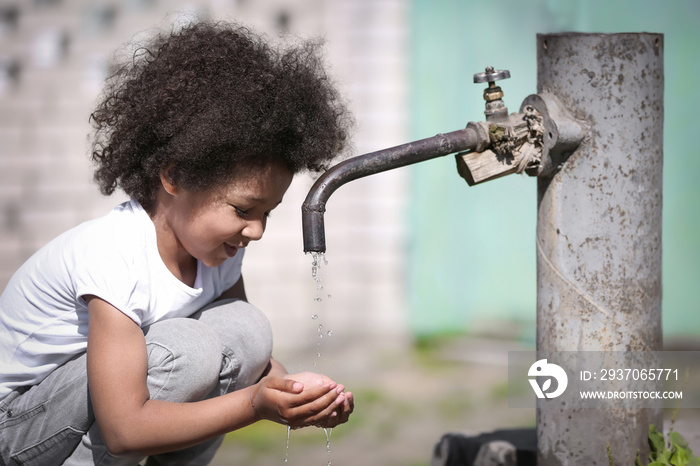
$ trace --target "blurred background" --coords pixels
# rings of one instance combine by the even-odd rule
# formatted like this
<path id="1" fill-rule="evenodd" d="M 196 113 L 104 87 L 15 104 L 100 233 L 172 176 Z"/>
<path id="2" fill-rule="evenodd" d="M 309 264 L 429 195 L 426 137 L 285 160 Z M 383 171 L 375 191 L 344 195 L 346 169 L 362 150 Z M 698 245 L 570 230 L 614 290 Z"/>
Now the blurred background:
<path id="1" fill-rule="evenodd" d="M 0 290 L 23 261 L 53 237 L 78 223 L 104 214 L 126 198 L 123 194 L 104 199 L 91 181 L 87 124 L 114 52 L 127 51 L 156 28 L 170 28 L 200 18 L 239 21 L 277 41 L 324 37 L 326 63 L 356 118 L 352 156 L 462 128 L 468 121 L 483 120 L 482 85 L 472 84 L 472 76 L 488 65 L 510 70 L 512 78 L 501 83 L 510 112 L 517 111 L 526 96 L 536 92 L 535 34 L 566 31 L 593 32 L 652 32 L 665 34 L 665 108 L 663 325 L 666 348 L 699 349 L 700 313 L 696 290 L 700 282 L 700 154 L 695 138 L 693 109 L 700 107 L 700 92 L 695 88 L 700 69 L 700 0 L 606 0 L 572 1 L 462 0 L 0 0 Z M 323 431 L 292 431 L 288 450 L 283 426 L 261 424 L 230 435 L 216 461 L 220 464 L 280 464 L 287 456 L 288 464 L 428 464 L 432 447 L 446 431 L 481 432 L 500 427 L 534 425 L 534 411 L 507 408 L 507 350 L 534 348 L 536 303 L 535 256 L 536 180 L 515 175 L 471 188 L 456 173 L 454 158 L 450 156 L 352 182 L 338 190 L 327 204 L 326 224 L 328 250 L 321 271 L 323 291 L 311 277 L 311 258 L 302 252 L 300 206 L 314 179 L 300 174 L 268 225 L 265 240 L 249 247 L 243 269 L 250 300 L 269 315 L 276 335 L 276 356 L 291 370 L 315 370 L 329 374 L 357 393 L 358 409 L 351 422 L 333 431 L 329 455 Z"/>

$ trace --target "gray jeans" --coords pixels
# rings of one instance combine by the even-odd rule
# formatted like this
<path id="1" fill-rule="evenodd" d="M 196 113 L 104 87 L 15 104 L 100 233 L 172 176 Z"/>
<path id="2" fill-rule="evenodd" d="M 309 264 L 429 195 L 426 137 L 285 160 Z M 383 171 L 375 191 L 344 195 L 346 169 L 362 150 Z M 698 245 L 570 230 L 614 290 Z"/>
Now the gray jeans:
<path id="1" fill-rule="evenodd" d="M 176 402 L 195 401 L 220 395 L 252 385 L 260 378 L 271 357 L 272 339 L 269 321 L 261 312 L 247 302 L 238 300 L 226 300 L 213 303 L 189 318 L 176 318 L 155 323 L 144 330 L 148 354 L 148 372 L 147 383 L 151 398 Z M 113 457 L 106 450 L 92 410 L 87 382 L 86 355 L 82 354 L 54 371 L 39 384 L 11 393 L 0 404 L 0 465 L 132 465 L 138 464 L 142 459 Z M 204 465 L 210 462 L 222 441 L 220 437 L 184 450 L 148 457 L 147 465 Z"/>

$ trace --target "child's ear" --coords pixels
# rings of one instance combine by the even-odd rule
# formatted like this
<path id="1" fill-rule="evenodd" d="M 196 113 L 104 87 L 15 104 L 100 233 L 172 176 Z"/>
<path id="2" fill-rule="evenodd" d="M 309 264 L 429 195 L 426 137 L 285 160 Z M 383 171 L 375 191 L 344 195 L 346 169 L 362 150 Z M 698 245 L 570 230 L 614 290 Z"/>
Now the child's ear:
<path id="1" fill-rule="evenodd" d="M 161 171 L 160 176 L 161 182 L 166 192 L 172 195 L 177 194 L 179 190 L 173 181 L 171 175 L 170 177 L 170 172 L 172 167 L 168 167 Z"/>

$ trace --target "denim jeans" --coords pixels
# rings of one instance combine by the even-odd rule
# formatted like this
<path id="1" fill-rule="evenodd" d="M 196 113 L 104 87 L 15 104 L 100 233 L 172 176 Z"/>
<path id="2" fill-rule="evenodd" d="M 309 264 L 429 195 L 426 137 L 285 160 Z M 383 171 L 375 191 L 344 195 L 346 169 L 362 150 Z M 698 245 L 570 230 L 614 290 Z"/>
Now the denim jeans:
<path id="1" fill-rule="evenodd" d="M 147 383 L 151 398 L 176 402 L 194 401 L 217 396 L 252 385 L 260 378 L 271 357 L 272 337 L 269 322 L 261 312 L 247 302 L 239 300 L 223 300 L 211 304 L 189 318 L 177 318 L 158 322 L 144 329 L 148 356 L 148 370 Z M 143 458 L 113 457 L 106 449 L 92 410 L 87 380 L 86 354 L 82 354 L 55 370 L 39 384 L 12 392 L 0 404 L 0 465 L 33 465 L 37 466 L 72 465 L 137 465 Z M 223 438 L 219 437 L 183 450 L 148 457 L 147 465 L 204 465 L 211 461 Z"/>

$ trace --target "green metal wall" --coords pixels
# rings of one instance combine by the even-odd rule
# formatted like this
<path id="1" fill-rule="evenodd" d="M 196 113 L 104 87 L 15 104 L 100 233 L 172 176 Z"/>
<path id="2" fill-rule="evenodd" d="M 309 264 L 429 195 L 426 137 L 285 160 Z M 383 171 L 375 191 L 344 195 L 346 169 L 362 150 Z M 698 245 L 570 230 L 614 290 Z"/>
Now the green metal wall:
<path id="1" fill-rule="evenodd" d="M 551 0 L 435 1 L 411 0 L 411 135 L 414 140 L 463 127 L 469 121 L 483 119 L 482 85 L 472 84 L 472 76 L 488 65 L 511 71 L 511 79 L 501 82 L 509 112 L 517 111 L 524 97 L 536 91 L 535 34 L 568 31 L 613 33 L 620 32 L 656 32 L 665 34 L 664 228 L 663 235 L 663 323 L 665 336 L 700 336 L 700 152 L 695 135 L 699 133 L 696 114 L 700 106 L 700 94 L 696 83 L 700 77 L 700 0 L 594 0 L 575 2 Z M 410 324 L 415 334 L 461 332 L 501 322 L 521 322 L 526 333 L 534 332 L 536 306 L 535 241 L 536 205 L 536 179 L 514 175 L 470 188 L 456 173 L 454 158 L 448 157 L 412 166 L 411 183 L 409 261 Z"/>

